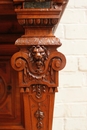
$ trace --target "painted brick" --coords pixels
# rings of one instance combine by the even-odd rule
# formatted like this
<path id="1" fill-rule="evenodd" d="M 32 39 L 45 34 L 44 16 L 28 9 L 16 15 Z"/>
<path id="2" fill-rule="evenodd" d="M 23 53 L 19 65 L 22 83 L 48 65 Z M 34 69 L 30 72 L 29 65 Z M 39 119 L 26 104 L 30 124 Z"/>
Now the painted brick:
<path id="1" fill-rule="evenodd" d="M 59 77 L 59 87 L 64 87 L 65 88 L 70 87 L 68 88 L 73 87 L 77 87 L 75 88 L 80 87 L 82 87 L 83 83 L 83 78 L 84 78 L 82 73 L 78 72 L 73 73 L 71 72 L 67 72 L 67 73 L 63 71 L 61 71 Z M 72 67 L 71 66 L 71 68 L 72 68 Z"/>
<path id="2" fill-rule="evenodd" d="M 87 87 L 87 71 L 85 72 L 83 72 L 83 86 L 86 87 Z"/>
<path id="3" fill-rule="evenodd" d="M 63 103 L 56 103 L 55 105 L 54 114 L 54 118 L 63 118 L 65 113 L 65 108 Z"/>
<path id="4" fill-rule="evenodd" d="M 60 87 L 58 89 L 58 93 L 55 94 L 55 105 L 58 104 L 63 104 L 64 102 L 63 95 L 62 91 L 63 93 L 62 89 L 64 88 Z"/>
<path id="5" fill-rule="evenodd" d="M 65 129 L 63 130 L 87 130 L 87 118 L 69 118 L 65 119 Z"/>
<path id="6" fill-rule="evenodd" d="M 74 44 L 75 42 L 71 40 L 62 39 L 60 40 L 62 44 L 62 46 L 58 48 L 58 51 L 62 52 L 62 53 L 66 55 L 64 56 L 69 55 L 77 54 L 74 52 L 78 49 L 75 48 L 76 44 Z M 73 53 L 72 51 L 73 49 Z M 81 45 L 82 45 L 82 44 L 81 43 Z M 82 53 L 83 53 L 83 52 L 82 51 Z"/>
<path id="7" fill-rule="evenodd" d="M 74 8 L 75 4 L 75 0 L 69 0 L 68 5 L 67 3 L 67 8 L 71 8 L 69 9 Z"/>
<path id="8" fill-rule="evenodd" d="M 73 103 L 56 103 L 54 111 L 54 118 L 66 118 L 64 117 L 69 118 L 86 118 L 87 116 L 87 103 L 77 102 Z"/>
<path id="9" fill-rule="evenodd" d="M 87 55 L 87 40 L 73 40 L 75 39 L 71 40 L 68 40 L 64 39 L 63 41 L 61 38 L 62 45 L 59 49 L 58 47 L 58 50 L 63 53 L 67 56 L 68 55 L 74 55 L 72 56 L 77 57 L 78 54 L 78 56 L 85 55 L 83 56 Z"/>
<path id="10" fill-rule="evenodd" d="M 84 13 L 85 14 L 84 18 L 86 25 L 87 23 L 87 8 Z"/>
<path id="11" fill-rule="evenodd" d="M 77 102 L 75 103 L 66 103 L 64 106 L 65 110 L 64 108 L 64 113 L 66 114 L 63 114 L 67 117 L 72 118 L 83 118 L 81 117 L 86 118 L 87 116 L 87 103 Z"/>
<path id="12" fill-rule="evenodd" d="M 80 71 L 87 71 L 87 56 L 82 56 L 80 57 L 79 58 L 79 62 L 78 66 Z"/>
<path id="13" fill-rule="evenodd" d="M 82 88 L 78 87 L 79 88 L 73 87 L 75 88 L 64 88 L 60 89 L 58 93 L 56 95 L 56 103 L 59 103 L 60 101 L 61 98 L 61 102 L 64 103 L 68 103 L 81 102 L 87 102 L 87 88 L 85 87 Z M 77 78 L 78 78 L 78 77 L 77 76 Z"/>
<path id="14" fill-rule="evenodd" d="M 65 38 L 68 39 L 86 39 L 87 41 L 87 25 L 83 24 L 85 25 L 80 25 L 76 24 L 78 25 L 74 25 L 70 24 L 72 25 L 65 25 Z"/>
<path id="15" fill-rule="evenodd" d="M 75 8 L 87 8 L 87 0 L 75 0 Z M 71 1 L 73 0 L 69 0 Z"/>
<path id="16" fill-rule="evenodd" d="M 64 28 L 62 24 L 60 24 L 57 28 L 56 32 L 55 30 L 55 35 L 59 37 L 57 38 L 64 38 Z"/>
<path id="17" fill-rule="evenodd" d="M 53 130 L 64 130 L 64 119 L 62 118 L 54 118 L 53 123 Z"/>
<path id="18" fill-rule="evenodd" d="M 66 65 L 64 69 L 63 70 L 63 71 L 70 72 L 74 72 L 78 70 L 78 58 L 73 56 L 66 56 Z"/>
<path id="19" fill-rule="evenodd" d="M 87 55 L 87 40 L 70 40 L 62 39 L 60 40 L 62 44 L 62 46 L 58 48 L 58 51 L 62 52 L 62 53 L 66 55 L 64 56 L 71 55 L 69 56 L 73 55 L 74 57 L 78 55 L 78 56 L 81 55 L 79 56 L 83 55 L 83 56 Z M 73 50 L 73 51 L 72 52 L 72 50 Z"/>
<path id="20" fill-rule="evenodd" d="M 86 10 L 81 9 L 83 10 L 77 9 L 79 10 L 75 9 L 66 9 L 63 16 L 61 20 L 61 23 L 66 24 L 73 24 L 84 23 L 82 24 L 87 23 L 86 19 L 87 21 L 87 17 L 85 17 L 86 15 L 85 16 Z"/>

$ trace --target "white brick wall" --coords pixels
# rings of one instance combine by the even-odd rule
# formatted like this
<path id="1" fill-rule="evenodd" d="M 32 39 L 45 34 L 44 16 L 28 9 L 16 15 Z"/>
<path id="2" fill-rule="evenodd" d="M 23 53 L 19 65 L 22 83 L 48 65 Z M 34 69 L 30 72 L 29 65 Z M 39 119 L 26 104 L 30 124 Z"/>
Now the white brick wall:
<path id="1" fill-rule="evenodd" d="M 60 70 L 59 83 L 59 91 L 60 92 L 56 93 L 55 104 L 54 113 L 53 130 L 87 130 L 87 0 L 69 0 L 69 2 L 63 15 L 59 25 L 55 33 L 56 36 L 61 39 L 62 45 L 58 50 L 64 54 L 65 54 L 67 61 L 66 66 L 61 72 Z"/>

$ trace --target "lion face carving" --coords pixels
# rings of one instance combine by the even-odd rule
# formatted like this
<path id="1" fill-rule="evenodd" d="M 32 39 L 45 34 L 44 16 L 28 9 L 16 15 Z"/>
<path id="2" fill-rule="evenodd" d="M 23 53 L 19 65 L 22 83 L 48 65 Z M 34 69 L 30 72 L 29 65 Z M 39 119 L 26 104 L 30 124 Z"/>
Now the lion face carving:
<path id="1" fill-rule="evenodd" d="M 47 61 L 48 55 L 47 49 L 43 46 L 37 45 L 39 46 L 33 46 L 30 51 L 30 55 L 29 55 L 31 59 L 32 62 L 36 64 L 37 68 L 40 69 L 44 64 L 44 63 L 46 59 Z"/>

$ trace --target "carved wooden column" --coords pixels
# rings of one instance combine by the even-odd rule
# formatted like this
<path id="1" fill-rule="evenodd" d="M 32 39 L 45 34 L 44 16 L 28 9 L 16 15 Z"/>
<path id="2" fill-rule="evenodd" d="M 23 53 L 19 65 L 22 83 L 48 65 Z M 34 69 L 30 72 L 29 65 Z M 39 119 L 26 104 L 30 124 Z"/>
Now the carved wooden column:
<path id="1" fill-rule="evenodd" d="M 14 81 L 16 79 L 16 81 L 18 85 L 21 97 L 19 104 L 21 105 L 21 117 L 22 121 L 21 124 L 21 128 L 17 129 L 18 130 L 52 130 L 53 111 L 54 107 L 54 102 L 55 92 L 57 92 L 59 72 L 65 65 L 66 59 L 65 61 L 65 56 L 61 53 L 57 51 L 57 48 L 61 46 L 60 40 L 54 36 L 52 32 L 54 28 L 57 28 L 55 26 L 59 21 L 61 17 L 65 7 L 67 3 L 67 0 L 57 0 L 53 1 L 47 0 L 49 1 L 41 0 L 32 1 L 30 0 L 13 0 L 15 8 L 15 10 L 19 24 L 23 26 L 25 30 L 25 34 L 18 39 L 16 40 L 15 45 L 19 47 L 20 51 L 14 54 L 11 59 L 11 65 L 16 72 L 17 70 L 18 76 L 19 77 L 14 77 Z"/>

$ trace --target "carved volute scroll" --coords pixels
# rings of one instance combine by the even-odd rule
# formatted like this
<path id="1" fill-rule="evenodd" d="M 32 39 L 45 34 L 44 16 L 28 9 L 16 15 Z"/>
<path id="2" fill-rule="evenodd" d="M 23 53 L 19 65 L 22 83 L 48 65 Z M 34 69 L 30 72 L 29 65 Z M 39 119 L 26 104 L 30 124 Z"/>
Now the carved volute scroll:
<path id="1" fill-rule="evenodd" d="M 19 52 L 16 53 L 12 56 L 11 61 L 11 65 L 14 70 L 17 71 L 18 75 L 17 83 L 18 83 L 21 97 L 22 96 L 21 100 L 22 104 L 21 109 L 23 109 L 23 113 L 22 116 L 24 120 L 23 121 L 24 130 L 52 130 L 52 122 L 53 116 L 54 100 L 55 94 L 58 90 L 57 89 L 59 82 L 58 78 L 59 76 L 59 71 L 65 67 L 66 61 L 65 56 L 61 53 L 57 51 L 57 48 L 61 46 L 61 44 L 60 40 L 53 35 L 53 32 L 58 24 L 66 5 L 68 1 L 69 0 L 52 0 L 54 1 L 46 0 L 13 0 L 14 5 L 14 9 L 17 15 L 17 17 L 19 24 L 23 26 L 25 30 L 25 34 L 20 37 L 20 38 L 16 40 L 15 45 L 19 47 L 20 48 Z"/>

